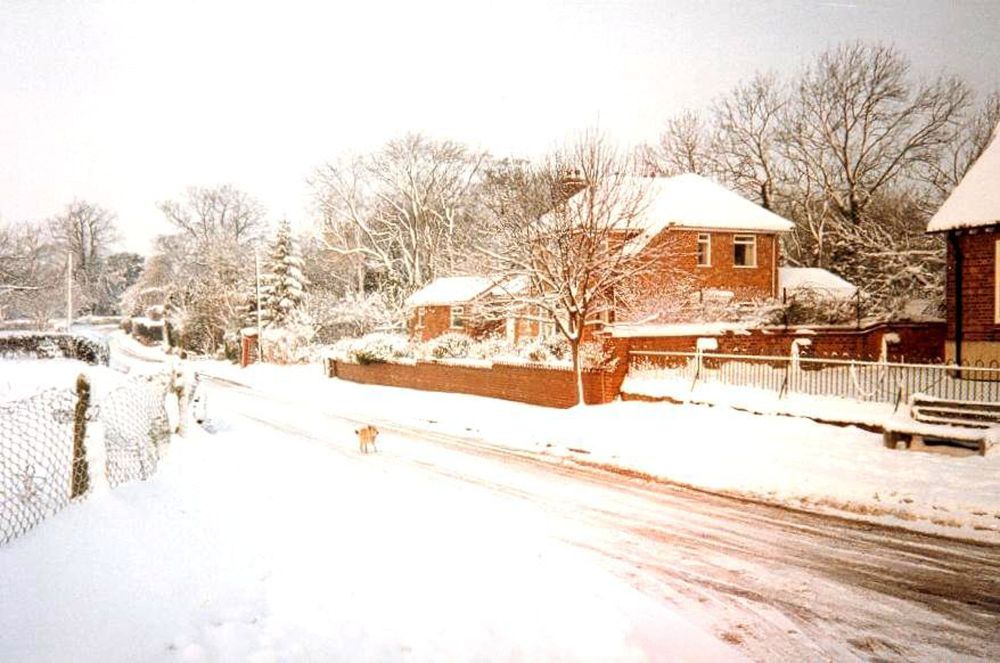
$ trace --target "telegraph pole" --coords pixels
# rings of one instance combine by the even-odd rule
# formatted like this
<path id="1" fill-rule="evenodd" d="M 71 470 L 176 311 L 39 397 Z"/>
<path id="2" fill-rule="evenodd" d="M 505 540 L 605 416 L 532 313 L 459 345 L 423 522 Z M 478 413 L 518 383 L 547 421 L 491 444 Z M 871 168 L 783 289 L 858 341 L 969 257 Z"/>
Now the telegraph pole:
<path id="1" fill-rule="evenodd" d="M 67 331 L 70 331 L 73 317 L 72 306 L 72 268 L 73 266 L 72 253 L 67 253 L 67 277 L 66 286 L 67 290 L 66 297 L 67 304 L 66 317 L 66 327 Z"/>
<path id="2" fill-rule="evenodd" d="M 263 341 L 262 316 L 261 301 L 260 270 L 259 250 L 255 248 L 255 283 L 256 305 L 257 337 L 259 361 L 264 362 Z"/>

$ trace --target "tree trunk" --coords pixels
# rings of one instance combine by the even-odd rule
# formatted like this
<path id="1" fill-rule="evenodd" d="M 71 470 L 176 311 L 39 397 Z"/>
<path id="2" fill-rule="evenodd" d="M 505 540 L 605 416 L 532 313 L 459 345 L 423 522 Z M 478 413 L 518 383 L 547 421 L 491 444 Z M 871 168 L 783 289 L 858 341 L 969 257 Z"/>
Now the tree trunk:
<path id="1" fill-rule="evenodd" d="M 581 406 L 585 404 L 584 395 L 584 389 L 582 373 L 583 368 L 580 362 L 580 348 L 581 338 L 570 339 L 572 363 L 576 386 L 577 398 L 577 405 Z"/>

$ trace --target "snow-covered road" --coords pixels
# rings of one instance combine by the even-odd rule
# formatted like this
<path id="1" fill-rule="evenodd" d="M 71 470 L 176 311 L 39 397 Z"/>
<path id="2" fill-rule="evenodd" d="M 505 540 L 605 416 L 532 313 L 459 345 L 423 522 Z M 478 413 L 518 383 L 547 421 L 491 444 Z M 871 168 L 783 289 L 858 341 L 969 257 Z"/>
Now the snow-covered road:
<path id="1" fill-rule="evenodd" d="M 474 502 L 518 503 L 552 537 L 579 548 L 597 571 L 609 570 L 660 603 L 678 608 L 685 616 L 755 659 L 877 658 L 1000 659 L 1000 555 L 995 545 L 967 543 L 825 516 L 812 515 L 618 475 L 525 452 L 502 449 L 469 439 L 384 424 L 378 456 L 358 456 L 351 421 L 225 381 L 212 380 L 209 395 L 216 427 L 257 425 L 317 443 L 337 453 L 345 464 L 378 465 L 385 492 L 408 476 L 420 475 L 432 489 L 452 494 L 457 486 Z"/>

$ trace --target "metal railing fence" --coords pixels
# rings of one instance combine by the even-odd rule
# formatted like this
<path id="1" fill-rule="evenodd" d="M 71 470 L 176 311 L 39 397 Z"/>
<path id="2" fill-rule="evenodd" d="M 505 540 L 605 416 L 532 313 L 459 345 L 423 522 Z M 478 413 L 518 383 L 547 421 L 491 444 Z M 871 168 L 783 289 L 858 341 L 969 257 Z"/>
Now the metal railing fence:
<path id="1" fill-rule="evenodd" d="M 866 402 L 892 403 L 897 407 L 916 392 L 949 400 L 983 402 L 1000 402 L 1000 366 L 975 365 L 967 366 L 860 361 L 837 359 L 782 356 L 757 356 L 702 352 L 631 351 L 630 357 L 632 375 L 651 375 L 688 381 L 692 390 L 699 384 L 718 384 L 759 389 L 777 393 L 779 397 L 792 394 L 834 397 Z"/>

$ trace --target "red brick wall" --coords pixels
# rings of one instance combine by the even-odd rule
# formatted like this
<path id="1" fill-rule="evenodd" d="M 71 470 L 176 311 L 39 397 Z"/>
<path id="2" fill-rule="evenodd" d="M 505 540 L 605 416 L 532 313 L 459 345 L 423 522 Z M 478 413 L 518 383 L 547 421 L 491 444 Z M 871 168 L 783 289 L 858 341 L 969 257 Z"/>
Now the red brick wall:
<path id="1" fill-rule="evenodd" d="M 361 365 L 331 360 L 328 365 L 329 376 L 360 383 L 476 395 L 554 407 L 566 408 L 576 404 L 576 385 L 573 371 L 532 366 L 494 364 L 492 368 L 480 368 L 419 361 L 414 364 L 375 364 Z M 584 373 L 584 400 L 589 404 L 606 403 L 617 397 L 626 368 L 623 361 L 621 366 L 614 372 L 590 371 Z"/>
<path id="2" fill-rule="evenodd" d="M 975 234 L 961 233 L 957 238 L 963 257 L 963 315 L 962 324 L 964 341 L 1000 341 L 1000 326 L 995 321 L 995 296 L 996 242 L 1000 240 L 1000 232 L 979 232 Z M 947 282 L 946 297 L 948 326 L 947 337 L 950 341 L 955 339 L 955 258 L 953 245 L 949 240 L 947 248 Z"/>
<path id="3" fill-rule="evenodd" d="M 653 283 L 669 283 L 677 278 L 678 273 L 692 277 L 697 287 L 732 291 L 738 299 L 776 296 L 777 286 L 778 243 L 776 234 L 743 232 L 703 231 L 683 229 L 667 229 L 651 241 L 647 250 L 657 257 L 663 266 L 659 272 L 644 279 Z M 757 236 L 757 255 L 756 268 L 734 266 L 734 238 L 736 234 Z M 697 266 L 697 237 L 702 232 L 709 233 L 711 240 L 710 266 L 702 267 Z"/>
<path id="4" fill-rule="evenodd" d="M 417 362 L 413 364 L 376 364 L 362 365 L 330 360 L 327 368 L 329 376 L 360 383 L 476 395 L 560 408 L 576 405 L 576 388 L 572 370 L 518 365 L 494 364 L 490 369 L 431 362 Z M 718 336 L 719 352 L 735 354 L 789 356 L 792 341 L 797 338 L 809 338 L 813 345 L 803 349 L 802 356 L 876 360 L 879 356 L 883 333 L 896 333 L 902 342 L 890 347 L 889 360 L 918 363 L 942 361 L 945 323 L 879 324 L 863 330 L 835 329 L 816 329 L 816 334 L 796 334 L 794 330 L 775 329 L 755 330 L 748 334 L 727 334 Z M 630 357 L 629 350 L 649 350 L 675 352 L 694 352 L 698 336 L 670 337 L 602 338 L 614 355 L 617 362 L 612 369 L 584 372 L 585 401 L 590 404 L 611 402 L 617 397 L 631 361 L 643 361 L 643 357 Z"/>
<path id="5" fill-rule="evenodd" d="M 816 333 L 801 334 L 792 329 L 776 328 L 751 330 L 746 334 L 730 333 L 718 336 L 703 335 L 717 339 L 719 353 L 753 355 L 786 356 L 790 354 L 792 340 L 806 337 L 811 343 L 800 351 L 800 355 L 821 358 L 835 358 L 873 361 L 879 359 L 883 334 L 896 333 L 900 339 L 900 343 L 888 345 L 888 360 L 912 363 L 937 363 L 943 361 L 945 324 L 940 322 L 924 323 L 896 323 L 875 325 L 861 330 L 837 328 L 809 328 Z M 698 336 L 678 336 L 674 337 L 640 337 L 611 339 L 612 342 L 629 350 L 642 350 L 672 352 L 694 352 Z"/>

